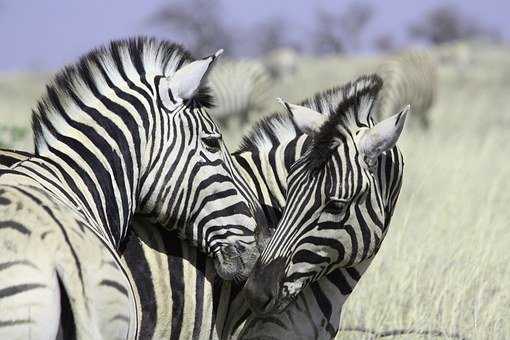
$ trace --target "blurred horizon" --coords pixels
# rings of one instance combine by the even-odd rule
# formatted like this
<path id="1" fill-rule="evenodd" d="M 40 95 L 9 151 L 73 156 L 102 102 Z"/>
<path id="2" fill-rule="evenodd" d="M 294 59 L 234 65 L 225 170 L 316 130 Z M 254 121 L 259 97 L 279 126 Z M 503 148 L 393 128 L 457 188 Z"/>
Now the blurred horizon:
<path id="1" fill-rule="evenodd" d="M 510 10 L 510 3 L 493 0 L 477 3 L 457 0 L 446 2 L 432 0 L 415 3 L 399 0 L 380 2 L 373 1 L 333 3 L 325 0 L 311 1 L 302 0 L 271 2 L 221 0 L 217 9 L 220 24 L 231 44 L 227 52 L 236 57 L 253 57 L 261 54 L 260 37 L 266 35 L 266 43 L 286 47 L 292 47 L 305 54 L 317 54 L 321 51 L 335 54 L 339 51 L 346 54 L 371 54 L 380 50 L 375 45 L 393 49 L 422 45 L 428 43 L 409 35 L 409 27 L 424 20 L 428 12 L 441 6 L 449 6 L 474 23 L 498 36 L 498 41 L 507 43 L 510 39 L 510 25 L 506 17 Z M 53 70 L 71 62 L 91 49 L 110 40 L 138 35 L 149 35 L 182 43 L 187 47 L 194 38 L 190 32 L 181 32 L 172 25 L 153 22 L 166 6 L 178 6 L 185 1 L 152 0 L 141 3 L 132 0 L 48 1 L 27 1 L 9 2 L 0 0 L 0 36 L 4 45 L 4 52 L 0 56 L 0 71 L 38 71 Z M 316 30 L 321 29 L 327 33 L 340 28 L 339 19 L 350 17 L 353 3 L 368 10 L 367 22 L 355 39 L 349 36 L 337 46 L 328 41 L 329 45 L 322 49 L 313 47 Z M 338 32 L 339 37 L 346 32 Z M 331 40 L 331 35 L 325 38 Z"/>

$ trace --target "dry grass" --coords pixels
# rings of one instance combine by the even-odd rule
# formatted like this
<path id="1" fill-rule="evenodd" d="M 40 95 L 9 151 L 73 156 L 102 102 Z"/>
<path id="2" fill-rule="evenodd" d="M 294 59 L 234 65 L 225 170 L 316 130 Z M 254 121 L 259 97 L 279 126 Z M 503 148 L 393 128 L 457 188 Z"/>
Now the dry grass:
<path id="1" fill-rule="evenodd" d="M 460 64 L 456 62 L 441 66 L 439 72 L 438 100 L 431 113 L 432 119 L 431 130 L 426 133 L 409 126 L 400 144 L 406 160 L 404 185 L 390 230 L 380 252 L 348 301 L 343 312 L 342 326 L 346 328 L 364 328 L 379 333 L 397 330 L 413 330 L 421 334 L 385 335 L 383 339 L 448 339 L 448 334 L 467 339 L 506 339 L 510 334 L 510 165 L 508 157 L 510 141 L 510 107 L 507 102 L 510 91 L 510 54 L 508 50 L 490 50 L 483 53 L 476 49 Z M 367 58 L 352 60 L 328 58 L 320 61 L 305 59 L 301 61 L 301 69 L 294 78 L 276 86 L 275 95 L 297 101 L 315 92 L 375 69 L 378 61 Z M 337 339 L 373 339 L 378 337 L 371 333 L 350 331 L 338 333 Z M 229 139 L 236 140 L 239 135 L 232 135 Z"/>
<path id="2" fill-rule="evenodd" d="M 345 306 L 342 323 L 343 327 L 364 328 L 379 332 L 405 329 L 419 331 L 439 331 L 472 339 L 506 339 L 510 334 L 510 167 L 508 160 L 510 140 L 510 110 L 507 100 L 510 88 L 510 53 L 506 51 L 490 51 L 485 54 L 478 52 L 467 67 L 454 64 L 439 69 L 440 84 L 438 101 L 432 113 L 432 126 L 428 134 L 409 128 L 401 143 L 406 162 L 405 181 L 392 225 L 379 254 Z M 327 87 L 338 84 L 362 72 L 375 69 L 377 60 L 367 58 L 354 60 L 329 58 L 324 60 L 302 59 L 296 76 L 276 86 L 274 95 L 296 101 Z M 42 88 L 42 76 L 25 76 L 20 78 L 10 77 L 0 81 L 0 114 L 2 125 L 27 127 L 29 110 Z M 357 332 L 341 332 L 336 339 L 374 339 L 374 334 Z M 224 134 L 233 146 L 241 138 L 239 126 L 231 126 Z M 383 337 L 398 339 L 447 338 L 446 336 L 418 335 L 414 334 Z M 30 146 L 30 135 L 24 145 Z"/>
<path id="3" fill-rule="evenodd" d="M 510 87 L 510 78 L 502 82 L 497 73 L 480 78 L 478 74 L 454 74 L 446 71 L 442 74 L 439 100 L 433 112 L 433 126 L 429 133 L 423 134 L 413 130 L 408 131 L 401 144 L 406 160 L 405 179 L 402 192 L 390 230 L 378 255 L 346 305 L 342 322 L 344 327 L 362 327 L 379 331 L 406 329 L 425 331 L 437 330 L 471 339 L 506 339 L 510 334 L 510 183 L 510 164 L 507 157 L 510 140 L 510 109 L 506 102 Z M 342 332 L 336 339 L 373 339 L 373 335 L 357 332 Z M 402 335 L 384 338 L 402 339 L 434 338 L 430 335 Z M 497 59 L 477 66 L 482 69 L 493 68 Z"/>

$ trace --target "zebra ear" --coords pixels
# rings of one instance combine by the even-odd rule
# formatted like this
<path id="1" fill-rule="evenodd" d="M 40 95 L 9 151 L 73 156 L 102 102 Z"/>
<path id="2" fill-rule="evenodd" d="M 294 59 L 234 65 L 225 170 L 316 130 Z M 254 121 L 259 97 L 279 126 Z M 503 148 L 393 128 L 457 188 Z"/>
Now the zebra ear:
<path id="1" fill-rule="evenodd" d="M 280 98 L 276 98 L 278 102 L 283 105 L 290 115 L 295 123 L 301 130 L 306 131 L 312 131 L 317 132 L 320 128 L 327 120 L 328 117 L 318 112 L 306 107 L 288 103 Z"/>
<path id="2" fill-rule="evenodd" d="M 215 60 L 224 52 L 221 48 L 214 54 L 199 60 L 190 63 L 177 70 L 172 76 L 168 78 L 168 85 L 175 100 L 187 100 L 192 98 L 200 88 L 207 76 Z"/>
<path id="3" fill-rule="evenodd" d="M 382 121 L 366 131 L 366 133 L 362 135 L 359 142 L 361 149 L 365 154 L 369 161 L 373 161 L 382 153 L 392 148 L 396 143 L 402 132 L 407 115 L 410 110 L 410 105 L 407 105 L 401 112 Z"/>

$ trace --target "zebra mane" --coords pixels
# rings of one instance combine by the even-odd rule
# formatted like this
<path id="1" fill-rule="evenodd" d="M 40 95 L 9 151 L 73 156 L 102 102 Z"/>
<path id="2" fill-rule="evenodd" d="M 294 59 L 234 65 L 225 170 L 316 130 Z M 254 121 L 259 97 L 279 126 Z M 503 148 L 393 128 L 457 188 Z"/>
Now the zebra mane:
<path id="1" fill-rule="evenodd" d="M 137 86 L 131 82 L 135 78 L 151 89 L 148 82 L 157 76 L 171 76 L 182 66 L 194 60 L 190 53 L 179 44 L 147 37 L 134 38 L 112 41 L 108 44 L 94 49 L 82 57 L 75 63 L 67 66 L 57 73 L 53 79 L 46 87 L 46 92 L 38 102 L 36 107 L 32 112 L 32 125 L 36 142 L 41 134 L 41 123 L 46 120 L 50 121 L 57 116 L 62 116 L 68 106 L 84 105 L 80 99 L 95 93 L 100 89 L 114 92 L 113 80 L 118 80 L 130 87 Z M 208 87 L 203 85 L 193 100 L 195 104 L 204 107 L 213 107 L 213 98 Z"/>
<path id="2" fill-rule="evenodd" d="M 345 129 L 337 129 L 338 125 L 342 125 L 347 130 L 357 126 L 367 126 L 368 122 L 363 122 L 363 116 L 370 107 L 365 107 L 366 99 L 375 100 L 378 93 L 382 86 L 382 79 L 376 74 L 362 75 L 354 81 L 320 92 L 298 104 L 328 116 L 327 120 L 318 132 L 311 134 L 314 138 L 314 146 L 330 146 L 333 139 L 338 139 L 340 134 L 344 133 Z M 288 112 L 278 112 L 261 119 L 241 141 L 238 152 L 264 150 L 270 149 L 277 145 L 310 131 L 303 131 L 297 126 Z"/>

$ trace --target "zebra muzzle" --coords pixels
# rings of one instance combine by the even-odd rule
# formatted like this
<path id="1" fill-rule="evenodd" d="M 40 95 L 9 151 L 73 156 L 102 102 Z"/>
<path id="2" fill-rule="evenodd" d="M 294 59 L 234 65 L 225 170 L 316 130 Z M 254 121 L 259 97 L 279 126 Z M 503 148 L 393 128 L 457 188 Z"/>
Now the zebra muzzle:
<path id="1" fill-rule="evenodd" d="M 258 260 L 243 289 L 244 295 L 250 308 L 256 314 L 260 316 L 273 313 L 279 306 L 279 299 L 285 267 L 285 258 L 278 258 L 266 264 L 262 264 Z"/>

